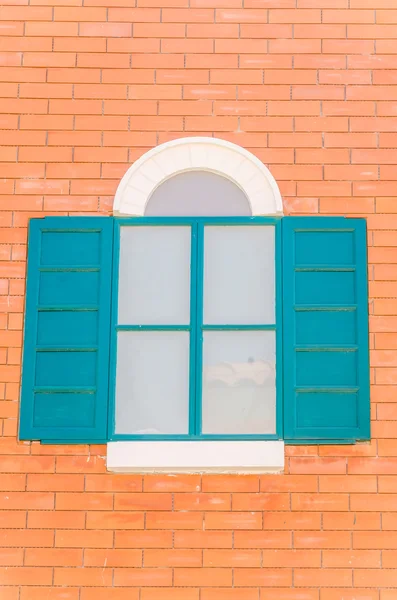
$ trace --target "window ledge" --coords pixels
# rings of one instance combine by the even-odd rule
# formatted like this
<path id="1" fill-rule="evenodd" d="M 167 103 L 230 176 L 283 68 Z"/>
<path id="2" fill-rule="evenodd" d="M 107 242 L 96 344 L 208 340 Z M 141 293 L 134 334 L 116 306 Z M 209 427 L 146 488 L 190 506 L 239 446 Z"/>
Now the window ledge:
<path id="1" fill-rule="evenodd" d="M 284 467 L 284 441 L 263 440 L 265 441 L 131 441 L 109 442 L 107 446 L 107 470 L 114 472 L 170 472 L 187 472 L 192 473 L 203 472 L 234 473 L 281 472 Z"/>

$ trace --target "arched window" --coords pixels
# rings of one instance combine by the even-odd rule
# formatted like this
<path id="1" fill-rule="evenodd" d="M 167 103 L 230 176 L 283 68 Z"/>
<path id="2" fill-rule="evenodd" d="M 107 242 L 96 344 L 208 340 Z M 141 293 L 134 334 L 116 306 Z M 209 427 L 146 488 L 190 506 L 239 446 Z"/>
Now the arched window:
<path id="1" fill-rule="evenodd" d="M 124 177 L 115 203 L 117 211 L 143 214 L 141 218 L 122 219 L 119 225 L 120 246 L 118 272 L 117 360 L 116 367 L 115 434 L 140 437 L 175 438 L 275 437 L 277 433 L 276 402 L 276 278 L 276 230 L 280 223 L 275 217 L 253 216 L 259 209 L 277 212 L 279 208 L 279 192 L 269 172 L 257 159 L 242 149 L 220 141 L 195 138 L 155 149 Z"/>

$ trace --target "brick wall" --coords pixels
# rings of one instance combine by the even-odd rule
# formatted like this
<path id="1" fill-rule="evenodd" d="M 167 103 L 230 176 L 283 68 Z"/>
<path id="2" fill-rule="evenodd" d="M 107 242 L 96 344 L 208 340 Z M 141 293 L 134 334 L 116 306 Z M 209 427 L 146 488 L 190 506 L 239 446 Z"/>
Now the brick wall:
<path id="1" fill-rule="evenodd" d="M 397 281 L 397 169 L 397 0 L 136 0 L 83 0 L 3 0 L 0 9 L 0 195 L 0 472 L 0 600 L 390 600 L 397 600 Z M 48 214 L 109 214 L 117 184 L 129 165 L 146 150 L 169 139 L 193 135 L 213 135 L 247 147 L 267 164 L 281 187 L 286 213 L 360 215 L 368 218 L 373 440 L 368 446 L 287 447 L 285 476 L 139 476 L 106 474 L 105 447 L 43 446 L 16 441 L 22 333 L 27 224 L 30 217 Z"/>

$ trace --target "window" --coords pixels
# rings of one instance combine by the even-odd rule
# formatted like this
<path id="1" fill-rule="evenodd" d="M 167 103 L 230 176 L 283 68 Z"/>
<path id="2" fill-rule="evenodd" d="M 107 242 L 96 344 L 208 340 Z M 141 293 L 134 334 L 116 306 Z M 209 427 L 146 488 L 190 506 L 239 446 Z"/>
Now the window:
<path id="1" fill-rule="evenodd" d="M 20 439 L 38 439 L 44 443 L 99 442 L 126 438 L 160 436 L 181 440 L 230 439 L 283 439 L 289 443 L 350 443 L 369 438 L 368 325 L 366 267 L 366 220 L 337 217 L 230 218 L 222 217 L 180 217 L 129 219 L 102 217 L 49 217 L 30 221 L 20 434 Z"/>
<path id="2" fill-rule="evenodd" d="M 280 268 L 276 269 L 276 237 L 279 244 L 280 220 L 261 218 L 252 219 L 237 217 L 231 220 L 227 218 L 119 220 L 114 234 L 119 242 L 119 253 L 115 255 L 115 302 L 113 318 L 115 366 L 115 406 L 114 439 L 130 436 L 188 438 L 280 437 L 276 414 L 276 334 L 279 358 L 281 363 L 281 322 L 277 329 L 276 310 L 276 275 L 280 279 Z"/>

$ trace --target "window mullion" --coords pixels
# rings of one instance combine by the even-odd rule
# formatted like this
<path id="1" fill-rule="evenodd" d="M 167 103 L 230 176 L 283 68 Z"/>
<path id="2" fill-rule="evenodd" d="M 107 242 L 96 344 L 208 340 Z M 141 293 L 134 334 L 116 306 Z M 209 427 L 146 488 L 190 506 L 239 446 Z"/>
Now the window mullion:
<path id="1" fill-rule="evenodd" d="M 190 287 L 190 350 L 189 383 L 189 428 L 188 432 L 190 436 L 195 435 L 196 427 L 196 413 L 195 408 L 196 386 L 196 342 L 197 332 L 196 322 L 197 284 L 197 223 L 193 222 L 191 226 L 191 264 Z"/>
<path id="2" fill-rule="evenodd" d="M 195 282 L 194 296 L 192 298 L 194 305 L 194 315 L 192 312 L 192 332 L 194 331 L 194 359 L 194 387 L 191 391 L 191 397 L 190 408 L 193 412 L 194 418 L 194 426 L 193 435 L 201 435 L 202 403 L 202 353 L 203 333 L 202 329 L 203 319 L 203 255 L 204 233 L 204 226 L 202 222 L 198 222 L 194 224 L 196 234 L 195 255 L 195 269 L 193 274 Z"/>

